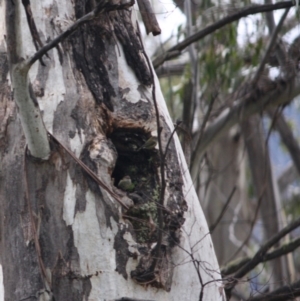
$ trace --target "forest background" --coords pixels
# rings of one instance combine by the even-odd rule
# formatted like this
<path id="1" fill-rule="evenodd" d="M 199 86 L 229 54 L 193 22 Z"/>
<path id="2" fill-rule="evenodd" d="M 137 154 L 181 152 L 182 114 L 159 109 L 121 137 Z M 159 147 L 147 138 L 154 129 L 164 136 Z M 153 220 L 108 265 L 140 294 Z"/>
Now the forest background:
<path id="1" fill-rule="evenodd" d="M 299 158 L 299 129 L 300 125 L 299 110 L 300 101 L 298 96 L 277 108 L 264 108 L 244 122 L 243 112 L 237 123 L 225 129 L 218 128 L 221 133 L 217 139 L 213 138 L 205 145 L 205 130 L 219 117 L 238 100 L 238 93 L 247 81 L 259 81 L 260 89 L 265 89 L 269 78 L 277 79 L 284 75 L 278 60 L 278 48 L 291 53 L 300 37 L 299 12 L 295 6 L 285 15 L 284 10 L 275 10 L 269 13 L 249 15 L 225 26 L 219 30 L 201 38 L 181 52 L 181 56 L 167 62 L 156 68 L 170 113 L 174 121 L 182 120 L 181 140 L 200 200 L 210 227 L 220 265 L 223 267 L 238 256 L 251 258 L 266 239 L 299 217 Z M 146 38 L 147 49 L 152 49 L 154 62 L 161 54 L 185 40 L 188 36 L 199 32 L 209 24 L 217 23 L 224 18 L 240 11 L 245 7 L 257 4 L 271 4 L 271 1 L 192 1 L 190 5 L 179 1 L 171 2 L 159 1 L 153 5 L 164 35 L 153 38 Z M 238 300 L 248 300 L 248 294 L 254 294 L 258 291 L 265 293 L 284 284 L 295 281 L 299 276 L 299 251 L 296 246 L 288 256 L 270 264 L 261 264 L 251 274 L 250 285 L 244 283 L 233 293 Z M 288 244 L 299 236 L 299 231 L 294 230 L 284 242 Z M 195 167 L 201 162 L 200 172 L 196 174 Z M 195 152 L 203 152 L 200 161 Z M 268 48 L 272 42 L 271 50 Z"/>
<path id="2" fill-rule="evenodd" d="M 162 2 L 152 3 L 154 12 L 150 21 L 142 14 L 152 8 L 140 8 L 148 1 L 141 0 L 132 9 L 133 1 L 106 1 L 80 0 L 55 2 L 0 0 L 0 68 L 1 72 L 0 133 L 0 238 L 1 281 L 7 300 L 43 299 L 74 300 L 177 300 L 178 296 L 183 300 L 222 300 L 225 292 L 229 300 L 290 300 L 300 296 L 299 265 L 299 189 L 300 155 L 298 124 L 300 84 L 300 33 L 297 1 L 178 1 L 173 8 Z M 141 11 L 142 19 L 138 27 L 130 11 Z M 143 46 L 141 35 L 145 37 L 148 56 Z M 131 181 L 129 187 L 121 186 L 124 180 Z M 166 31 L 160 23 L 163 19 L 168 24 Z M 154 70 L 160 80 L 159 86 Z"/>

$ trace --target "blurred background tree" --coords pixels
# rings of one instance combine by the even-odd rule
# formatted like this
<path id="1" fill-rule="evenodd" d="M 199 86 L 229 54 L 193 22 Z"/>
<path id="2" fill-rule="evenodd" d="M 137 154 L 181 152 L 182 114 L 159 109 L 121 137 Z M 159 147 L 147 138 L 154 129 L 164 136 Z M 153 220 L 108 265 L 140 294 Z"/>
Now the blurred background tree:
<path id="1" fill-rule="evenodd" d="M 299 174 L 300 170 L 299 125 L 299 104 L 300 84 L 299 79 L 300 33 L 298 12 L 293 1 L 282 2 L 269 0 L 262 1 L 206 0 L 186 1 L 174 0 L 174 8 L 162 1 L 153 3 L 163 34 L 156 46 L 145 43 L 153 52 L 152 59 L 158 75 L 170 113 L 176 125 L 199 198 L 211 230 L 213 241 L 220 265 L 224 267 L 237 258 L 252 258 L 263 244 L 297 219 L 299 211 Z M 279 251 L 283 244 L 294 245 L 286 254 L 255 266 L 246 279 L 241 277 L 239 285 L 226 287 L 229 294 L 238 300 L 288 300 L 297 295 L 278 295 L 276 299 L 268 299 L 268 293 L 296 281 L 299 277 L 299 254 L 297 238 L 300 230 L 293 230 L 272 246 Z M 241 265 L 230 272 L 223 270 L 223 277 L 234 275 Z"/>

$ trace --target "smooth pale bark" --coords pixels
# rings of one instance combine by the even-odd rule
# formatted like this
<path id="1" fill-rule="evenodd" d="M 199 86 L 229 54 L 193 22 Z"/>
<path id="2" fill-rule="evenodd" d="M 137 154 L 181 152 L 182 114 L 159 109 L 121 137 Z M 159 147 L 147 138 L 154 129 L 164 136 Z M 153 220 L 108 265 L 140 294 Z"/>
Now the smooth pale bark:
<path id="1" fill-rule="evenodd" d="M 157 217 L 142 220 L 154 224 L 154 236 L 149 234 L 151 228 L 148 224 L 146 239 L 142 237 L 137 227 L 128 216 L 134 213 L 124 210 L 108 192 L 102 189 L 88 176 L 79 167 L 58 144 L 52 141 L 50 159 L 43 162 L 37 161 L 25 153 L 26 142 L 15 104 L 12 99 L 12 86 L 9 76 L 6 54 L 2 50 L 0 77 L 1 81 L 0 98 L 0 149 L 1 163 L 0 186 L 1 235 L 0 256 L 3 273 L 4 299 L 14 301 L 30 297 L 40 300 L 49 300 L 54 296 L 56 300 L 116 300 L 123 297 L 151 300 L 198 300 L 203 285 L 203 300 L 222 300 L 223 296 L 220 278 L 218 266 L 207 225 L 191 180 L 177 136 L 172 142 L 165 162 L 166 191 L 164 201 L 165 205 L 162 260 L 158 260 L 155 279 L 149 282 L 141 280 L 148 263 L 153 261 L 153 252 L 157 239 Z M 159 153 L 153 150 L 136 152 L 136 148 L 157 131 L 150 72 L 137 35 L 136 22 L 131 20 L 130 11 L 106 14 L 79 29 L 57 49 L 48 52 L 49 58 L 43 57 L 46 67 L 37 62 L 28 74 L 47 129 L 97 174 L 99 178 L 130 205 L 141 210 L 142 204 L 155 204 L 160 183 Z M 76 19 L 91 9 L 92 2 L 75 1 L 75 10 L 71 1 L 50 1 L 31 1 L 31 7 L 40 37 L 43 42 L 53 38 Z M 21 30 L 17 40 L 20 52 L 25 60 L 35 52 L 23 7 L 19 1 L 14 2 L 20 9 L 15 24 Z M 155 76 L 156 97 L 160 113 L 163 148 L 167 143 L 173 128 L 158 82 Z M 133 200 L 116 187 L 117 182 L 129 172 L 143 200 Z M 0 46 L 5 47 L 5 2 L 0 0 Z M 199 263 L 198 271 L 192 261 Z"/>

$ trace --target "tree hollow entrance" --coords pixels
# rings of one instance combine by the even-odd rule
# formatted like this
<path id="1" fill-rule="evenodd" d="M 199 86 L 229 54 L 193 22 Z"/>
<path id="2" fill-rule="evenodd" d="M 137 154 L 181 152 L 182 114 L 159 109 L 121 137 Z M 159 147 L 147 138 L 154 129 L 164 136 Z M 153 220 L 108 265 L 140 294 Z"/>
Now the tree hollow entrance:
<path id="1" fill-rule="evenodd" d="M 159 157 L 156 149 L 142 149 L 143 144 L 151 137 L 150 133 L 143 132 L 139 129 L 116 129 L 109 137 L 115 146 L 118 153 L 118 157 L 116 163 L 115 168 L 112 174 L 113 182 L 116 187 L 121 186 L 120 181 L 126 177 L 131 177 L 132 186 L 127 189 L 127 196 L 133 200 L 134 206 L 123 216 L 131 222 L 135 231 L 137 243 L 149 243 L 157 241 L 158 228 L 157 227 L 157 206 L 159 199 L 159 192 L 158 175 L 157 171 L 159 166 Z"/>

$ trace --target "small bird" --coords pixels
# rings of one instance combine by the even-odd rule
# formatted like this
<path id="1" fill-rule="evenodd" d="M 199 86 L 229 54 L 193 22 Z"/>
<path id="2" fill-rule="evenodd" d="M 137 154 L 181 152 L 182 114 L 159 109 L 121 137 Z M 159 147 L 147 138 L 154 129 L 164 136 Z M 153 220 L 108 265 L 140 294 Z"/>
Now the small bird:
<path id="1" fill-rule="evenodd" d="M 130 176 L 126 175 L 128 176 L 124 176 L 119 182 L 117 186 L 119 186 L 117 187 L 124 191 L 129 191 L 127 192 L 133 191 L 135 186 L 132 182 Z"/>
<path id="2" fill-rule="evenodd" d="M 158 140 L 159 139 L 155 136 L 151 136 L 140 148 L 139 147 L 137 151 L 141 151 L 139 150 L 144 149 L 150 150 L 154 149 L 157 144 Z"/>

